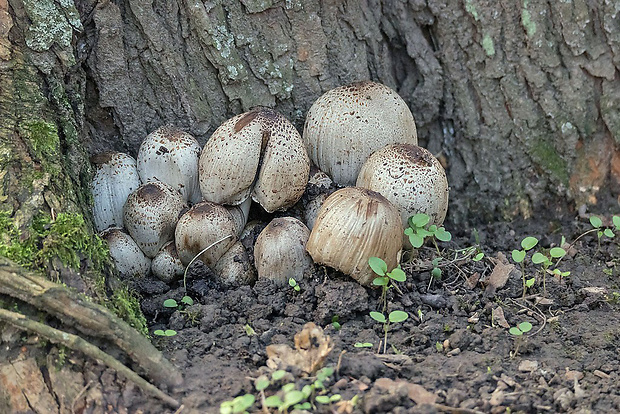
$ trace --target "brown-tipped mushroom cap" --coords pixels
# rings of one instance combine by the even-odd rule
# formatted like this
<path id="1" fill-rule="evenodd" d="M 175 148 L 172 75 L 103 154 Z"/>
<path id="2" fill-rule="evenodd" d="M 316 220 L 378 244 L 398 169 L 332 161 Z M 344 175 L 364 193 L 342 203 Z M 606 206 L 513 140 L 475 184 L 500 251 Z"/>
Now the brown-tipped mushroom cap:
<path id="1" fill-rule="evenodd" d="M 180 278 L 183 275 L 185 268 L 179 258 L 176 249 L 174 241 L 170 241 L 164 245 L 153 259 L 151 263 L 151 273 L 165 283 L 169 283 Z"/>
<path id="2" fill-rule="evenodd" d="M 306 250 L 306 244 L 310 234 L 309 229 L 300 221 L 291 217 L 284 217 L 272 220 L 259 235 L 254 246 L 254 254 L 258 277 L 271 279 L 281 286 L 285 285 L 290 277 L 300 282 L 308 269 L 312 268 L 312 261 Z"/>
<path id="3" fill-rule="evenodd" d="M 357 186 L 366 188 L 381 193 L 400 210 L 403 227 L 406 227 L 410 216 L 420 213 L 427 214 L 430 218 L 430 224 L 441 225 L 445 218 L 448 206 L 448 182 L 444 169 L 436 158 L 427 150 L 417 146 L 405 144 L 396 144 L 387 146 L 372 154 L 363 166 L 357 180 Z"/>
<path id="4" fill-rule="evenodd" d="M 175 234 L 175 240 L 178 256 L 186 267 L 196 255 L 212 244 L 214 245 L 200 255 L 199 259 L 206 265 L 212 268 L 221 257 L 237 240 L 235 222 L 226 208 L 218 204 L 205 201 L 196 204 L 181 216 L 177 224 Z"/>
<path id="5" fill-rule="evenodd" d="M 175 226 L 179 214 L 186 206 L 179 192 L 163 182 L 154 181 L 142 185 L 137 190 L 130 194 L 124 207 L 124 221 L 126 229 L 147 257 L 153 258 L 164 244 L 173 239 Z"/>
<path id="6" fill-rule="evenodd" d="M 390 269 L 398 265 L 398 256 L 402 246 L 402 230 L 400 215 L 396 207 L 379 193 L 359 187 L 348 187 L 335 192 L 326 199 L 320 210 L 306 246 L 315 263 L 327 265 L 351 276 L 363 285 L 370 285 L 375 276 L 368 264 L 369 257 L 378 257 L 384 260 Z"/>
<path id="7" fill-rule="evenodd" d="M 91 158 L 91 162 L 96 166 L 96 171 L 91 184 L 91 189 L 94 201 L 93 212 L 95 227 L 97 231 L 101 231 L 111 226 L 123 227 L 123 208 L 128 196 L 141 185 L 136 166 L 136 161 L 129 155 L 118 152 L 105 152 Z"/>
<path id="8" fill-rule="evenodd" d="M 308 180 L 309 168 L 309 160 L 301 136 L 290 122 L 280 114 L 270 109 L 259 108 L 234 117 L 225 122 L 216 130 L 203 149 L 199 163 L 199 171 L 200 187 L 205 200 L 221 204 L 239 204 L 249 195 L 268 212 L 285 209 L 296 203 L 303 194 Z"/>
<path id="9" fill-rule="evenodd" d="M 99 234 L 108 244 L 110 254 L 121 276 L 128 279 L 145 277 L 148 273 L 151 265 L 151 260 L 147 258 L 131 236 L 118 227 L 110 227 Z"/>
<path id="10" fill-rule="evenodd" d="M 325 93 L 313 104 L 307 115 L 303 133 L 303 137 L 311 160 L 331 177 L 337 185 L 354 185 L 361 166 L 372 153 L 388 144 L 399 143 L 417 144 L 417 134 L 414 119 L 407 105 L 396 92 L 384 85 L 369 81 L 364 81 L 336 88 Z"/>
<path id="11" fill-rule="evenodd" d="M 161 127 L 147 136 L 140 146 L 137 159 L 137 169 L 143 183 L 155 180 L 163 181 L 180 192 L 184 200 L 195 203 L 201 200 L 200 190 L 198 184 L 198 160 L 201 149 L 199 144 L 193 136 L 173 126 L 167 125 Z"/>
<path id="12" fill-rule="evenodd" d="M 248 285 L 254 282 L 256 278 L 256 274 L 250 260 L 250 257 L 242 243 L 237 241 L 221 256 L 214 266 L 213 270 L 219 282 L 227 286 L 235 286 Z"/>

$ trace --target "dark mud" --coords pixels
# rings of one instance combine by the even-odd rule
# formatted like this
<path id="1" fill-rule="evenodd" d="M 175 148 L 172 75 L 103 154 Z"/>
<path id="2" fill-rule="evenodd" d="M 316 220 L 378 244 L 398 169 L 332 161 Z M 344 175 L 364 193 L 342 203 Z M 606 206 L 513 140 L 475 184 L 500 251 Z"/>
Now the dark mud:
<path id="1" fill-rule="evenodd" d="M 620 310 L 620 234 L 614 239 L 603 238 L 599 246 L 595 232 L 581 237 L 558 267 L 572 273 L 562 281 L 547 273 L 545 295 L 541 271 L 527 259 L 526 275 L 537 279 L 523 300 L 520 266 L 509 271 L 505 284 L 496 288 L 491 276 L 502 253 L 511 261 L 511 253 L 526 235 L 540 239 L 540 252 L 558 244 L 563 234 L 569 243 L 591 228 L 587 218 L 570 218 L 566 220 L 535 220 L 487 225 L 453 232 L 453 241 L 441 244 L 445 264 L 453 259 L 457 251 L 478 243 L 486 258 L 480 261 L 458 260 L 443 267 L 442 280 L 430 283 L 430 262 L 437 254 L 432 244 L 422 249 L 417 256 L 402 265 L 409 279 L 389 292 L 388 309 L 407 311 L 410 319 L 390 327 L 386 357 L 378 350 L 383 338 L 382 326 L 371 318 L 368 312 L 381 309 L 380 290 L 364 288 L 345 276 L 318 266 L 312 277 L 300 281 L 301 291 L 260 280 L 255 285 L 227 289 L 210 282 L 205 268 L 193 268 L 187 281 L 188 293 L 197 303 L 182 310 L 168 310 L 161 305 L 166 298 L 180 299 L 185 293 L 180 282 L 172 290 L 160 283 L 144 284 L 143 308 L 152 329 L 175 329 L 178 335 L 153 340 L 185 374 L 185 386 L 169 392 L 184 404 L 183 413 L 219 412 L 220 403 L 246 393 L 257 394 L 251 379 L 268 372 L 266 347 L 271 344 L 293 344 L 293 337 L 309 321 L 323 327 L 335 345 L 324 364 L 337 370 L 327 383 L 327 395 L 339 394 L 343 402 L 357 396 L 355 406 L 343 404 L 315 405 L 309 412 L 402 413 L 465 413 L 550 412 L 595 413 L 620 411 L 619 379 Z M 155 402 L 135 396 L 130 408 L 150 412 L 173 412 Z M 525 321 L 532 323 L 533 329 L 518 339 L 507 329 Z M 293 368 L 287 382 L 295 382 L 299 389 L 310 381 Z M 412 384 L 417 384 L 430 393 L 430 399 L 419 398 Z M 267 396 L 279 391 L 281 382 L 266 389 Z M 355 343 L 371 343 L 373 348 L 356 348 Z M 258 401 L 249 412 L 262 412 Z"/>

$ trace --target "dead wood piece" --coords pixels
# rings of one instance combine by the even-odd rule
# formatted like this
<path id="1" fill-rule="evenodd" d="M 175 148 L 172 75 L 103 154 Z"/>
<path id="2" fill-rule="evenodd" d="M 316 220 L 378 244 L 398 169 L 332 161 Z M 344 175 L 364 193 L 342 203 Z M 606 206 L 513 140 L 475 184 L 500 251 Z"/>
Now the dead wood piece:
<path id="1" fill-rule="evenodd" d="M 155 396 L 171 406 L 175 408 L 179 407 L 179 402 L 167 395 L 134 372 L 116 359 L 80 337 L 51 327 L 47 325 L 34 321 L 21 314 L 3 309 L 0 309 L 0 319 L 18 328 L 32 332 L 42 336 L 55 343 L 61 344 L 70 348 L 81 352 L 90 357 L 100 361 L 123 375 L 129 380 L 133 382 L 148 393 Z"/>
<path id="2" fill-rule="evenodd" d="M 169 386 L 179 386 L 182 382 L 182 377 L 178 370 L 152 345 L 150 341 L 108 310 L 90 301 L 82 295 L 72 291 L 65 287 L 42 278 L 2 257 L 0 263 L 0 293 L 16 298 L 44 311 L 88 335 L 103 338 L 112 342 L 125 352 L 145 371 L 145 375 L 158 384 L 165 384 Z"/>

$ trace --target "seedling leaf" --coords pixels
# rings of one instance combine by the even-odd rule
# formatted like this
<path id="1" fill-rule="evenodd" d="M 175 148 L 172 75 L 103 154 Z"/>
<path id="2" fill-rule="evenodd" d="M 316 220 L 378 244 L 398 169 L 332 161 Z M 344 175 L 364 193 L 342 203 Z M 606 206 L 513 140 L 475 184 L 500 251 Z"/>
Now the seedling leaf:
<path id="1" fill-rule="evenodd" d="M 604 230 L 604 235 L 610 238 L 613 238 L 615 236 L 612 230 L 608 228 Z"/>
<path id="2" fill-rule="evenodd" d="M 304 400 L 304 395 L 301 391 L 297 390 L 293 390 L 288 392 L 284 395 L 284 405 L 289 407 L 298 403 Z"/>
<path id="3" fill-rule="evenodd" d="M 373 285 L 378 286 L 386 286 L 388 283 L 388 277 L 383 276 L 379 276 L 374 279 L 373 280 Z"/>
<path id="4" fill-rule="evenodd" d="M 442 270 L 438 267 L 436 267 L 432 269 L 431 273 L 433 278 L 439 280 L 441 279 L 442 275 Z"/>
<path id="5" fill-rule="evenodd" d="M 435 237 L 439 240 L 445 242 L 447 242 L 451 240 L 451 233 L 445 230 L 445 228 L 441 227 L 440 226 L 435 233 Z"/>
<path id="6" fill-rule="evenodd" d="M 342 397 L 341 396 L 340 394 L 334 394 L 329 398 L 330 402 L 336 402 L 340 401 Z"/>
<path id="7" fill-rule="evenodd" d="M 330 397 L 325 395 L 319 395 L 321 396 L 316 396 L 315 400 L 317 403 L 324 404 L 329 404 L 330 402 Z"/>
<path id="8" fill-rule="evenodd" d="M 272 379 L 277 381 L 281 379 L 286 375 L 286 371 L 284 370 L 277 370 L 272 373 Z"/>
<path id="9" fill-rule="evenodd" d="M 423 245 L 424 241 L 423 237 L 417 234 L 413 234 L 409 235 L 409 240 L 411 244 L 414 248 L 419 248 Z"/>
<path id="10" fill-rule="evenodd" d="M 524 250 L 527 251 L 531 249 L 537 245 L 538 241 L 538 239 L 534 237 L 530 236 L 528 236 L 522 240 L 521 245 Z"/>
<path id="11" fill-rule="evenodd" d="M 371 318 L 378 322 L 383 323 L 387 322 L 385 317 L 382 313 L 374 311 L 373 311 L 368 314 L 372 317 Z"/>
<path id="12" fill-rule="evenodd" d="M 164 335 L 170 337 L 170 336 L 174 336 L 178 333 L 174 330 L 165 330 L 164 333 Z"/>
<path id="13" fill-rule="evenodd" d="M 472 260 L 477 262 L 481 260 L 482 260 L 483 256 L 484 258 L 484 254 L 485 253 L 481 252 L 477 254 Z"/>
<path id="14" fill-rule="evenodd" d="M 267 397 L 264 402 L 265 406 L 273 408 L 275 408 L 279 407 L 283 405 L 283 402 L 278 395 L 274 395 Z"/>
<path id="15" fill-rule="evenodd" d="M 595 216 L 591 216 L 589 220 L 591 224 L 594 228 L 600 228 L 602 225 L 602 221 L 599 217 Z"/>
<path id="16" fill-rule="evenodd" d="M 518 324 L 518 328 L 524 333 L 529 332 L 532 328 L 532 324 L 528 322 L 522 322 Z"/>
<path id="17" fill-rule="evenodd" d="M 550 249 L 550 252 L 549 252 L 552 258 L 560 258 L 566 255 L 566 251 L 563 248 L 559 247 L 554 247 Z"/>
<path id="18" fill-rule="evenodd" d="M 390 322 L 395 323 L 401 322 L 405 321 L 408 317 L 408 315 L 405 311 L 396 310 L 391 312 L 390 311 L 389 318 Z"/>
<path id="19" fill-rule="evenodd" d="M 188 296 L 184 296 L 181 300 L 181 302 L 189 306 L 193 305 L 194 303 L 193 299 L 192 298 Z"/>
<path id="20" fill-rule="evenodd" d="M 521 250 L 513 250 L 512 253 L 512 258 L 514 262 L 520 263 L 524 260 L 526 253 L 525 251 Z"/>
<path id="21" fill-rule="evenodd" d="M 527 280 L 526 281 L 526 287 L 530 288 L 531 287 L 533 286 L 535 282 L 535 278 L 531 278 Z"/>
<path id="22" fill-rule="evenodd" d="M 398 268 L 394 268 L 388 275 L 390 278 L 394 280 L 399 282 L 403 282 L 406 280 L 406 276 L 405 272 L 402 269 Z"/>
<path id="23" fill-rule="evenodd" d="M 358 342 L 354 344 L 354 347 L 359 348 L 369 348 L 373 346 L 373 344 L 371 343 L 362 343 Z"/>
<path id="24" fill-rule="evenodd" d="M 264 375 L 260 375 L 256 380 L 255 383 L 255 387 L 257 391 L 261 391 L 269 387 L 270 383 L 269 379 Z"/>
<path id="25" fill-rule="evenodd" d="M 295 279 L 293 278 L 289 278 L 288 282 L 289 286 L 293 287 L 297 286 L 297 283 Z"/>
<path id="26" fill-rule="evenodd" d="M 511 327 L 509 330 L 510 333 L 515 336 L 521 336 L 523 333 L 519 328 L 515 327 Z"/>
<path id="27" fill-rule="evenodd" d="M 412 225 L 412 227 L 423 227 L 430 222 L 430 218 L 428 215 L 421 213 L 415 215 L 411 217 L 410 218 L 409 220 Z"/>
<path id="28" fill-rule="evenodd" d="M 153 331 L 154 335 L 161 336 L 165 336 L 165 334 L 163 330 L 160 329 Z"/>
<path id="29" fill-rule="evenodd" d="M 178 304 L 176 300 L 171 298 L 168 299 L 167 299 L 163 302 L 163 306 L 169 308 L 174 308 L 178 307 Z"/>
<path id="30" fill-rule="evenodd" d="M 374 273 L 381 276 L 385 276 L 388 270 L 387 265 L 383 260 L 377 257 L 371 257 L 368 259 L 368 263 Z"/>
<path id="31" fill-rule="evenodd" d="M 548 260 L 546 256 L 539 252 L 536 252 L 532 257 L 532 262 L 535 264 L 539 264 L 544 263 Z"/>
<path id="32" fill-rule="evenodd" d="M 620 216 L 613 216 L 612 219 L 612 221 L 616 229 L 620 230 Z"/>

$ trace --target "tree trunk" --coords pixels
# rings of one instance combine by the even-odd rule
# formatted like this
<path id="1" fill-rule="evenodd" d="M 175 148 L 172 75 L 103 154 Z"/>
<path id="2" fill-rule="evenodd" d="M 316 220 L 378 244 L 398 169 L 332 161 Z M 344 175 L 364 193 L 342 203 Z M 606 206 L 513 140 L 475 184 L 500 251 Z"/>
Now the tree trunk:
<path id="1" fill-rule="evenodd" d="M 530 215 L 541 208 L 560 209 L 554 202 L 594 203 L 602 189 L 620 190 L 620 22 L 617 2 L 605 0 L 541 1 L 424 0 L 309 1 L 291 0 L 175 0 L 0 0 L 0 210 L 0 254 L 46 271 L 48 275 L 90 294 L 106 266 L 94 250 L 48 243 L 60 213 L 86 220 L 67 221 L 78 229 L 65 239 L 93 240 L 88 185 L 91 174 L 88 156 L 104 150 L 121 150 L 135 155 L 145 135 L 167 122 L 185 129 L 203 143 L 226 118 L 257 105 L 273 107 L 289 117 L 300 130 L 309 106 L 327 89 L 363 79 L 375 79 L 397 90 L 411 108 L 418 125 L 420 141 L 446 165 L 451 189 L 450 220 L 455 224 Z M 0 366 L 1 381 L 18 372 L 36 373 L 38 365 L 28 358 L 18 368 L 13 361 Z M 8 408 L 35 409 L 45 393 L 31 392 Z M 41 371 L 32 383 L 51 394 L 49 378 L 41 378 Z M 49 404 L 62 412 L 58 398 L 49 395 Z M 0 295 L 0 303 L 5 309 L 15 303 Z M 78 399 L 80 389 L 68 393 Z M 0 402 L 7 399 L 0 389 Z"/>

